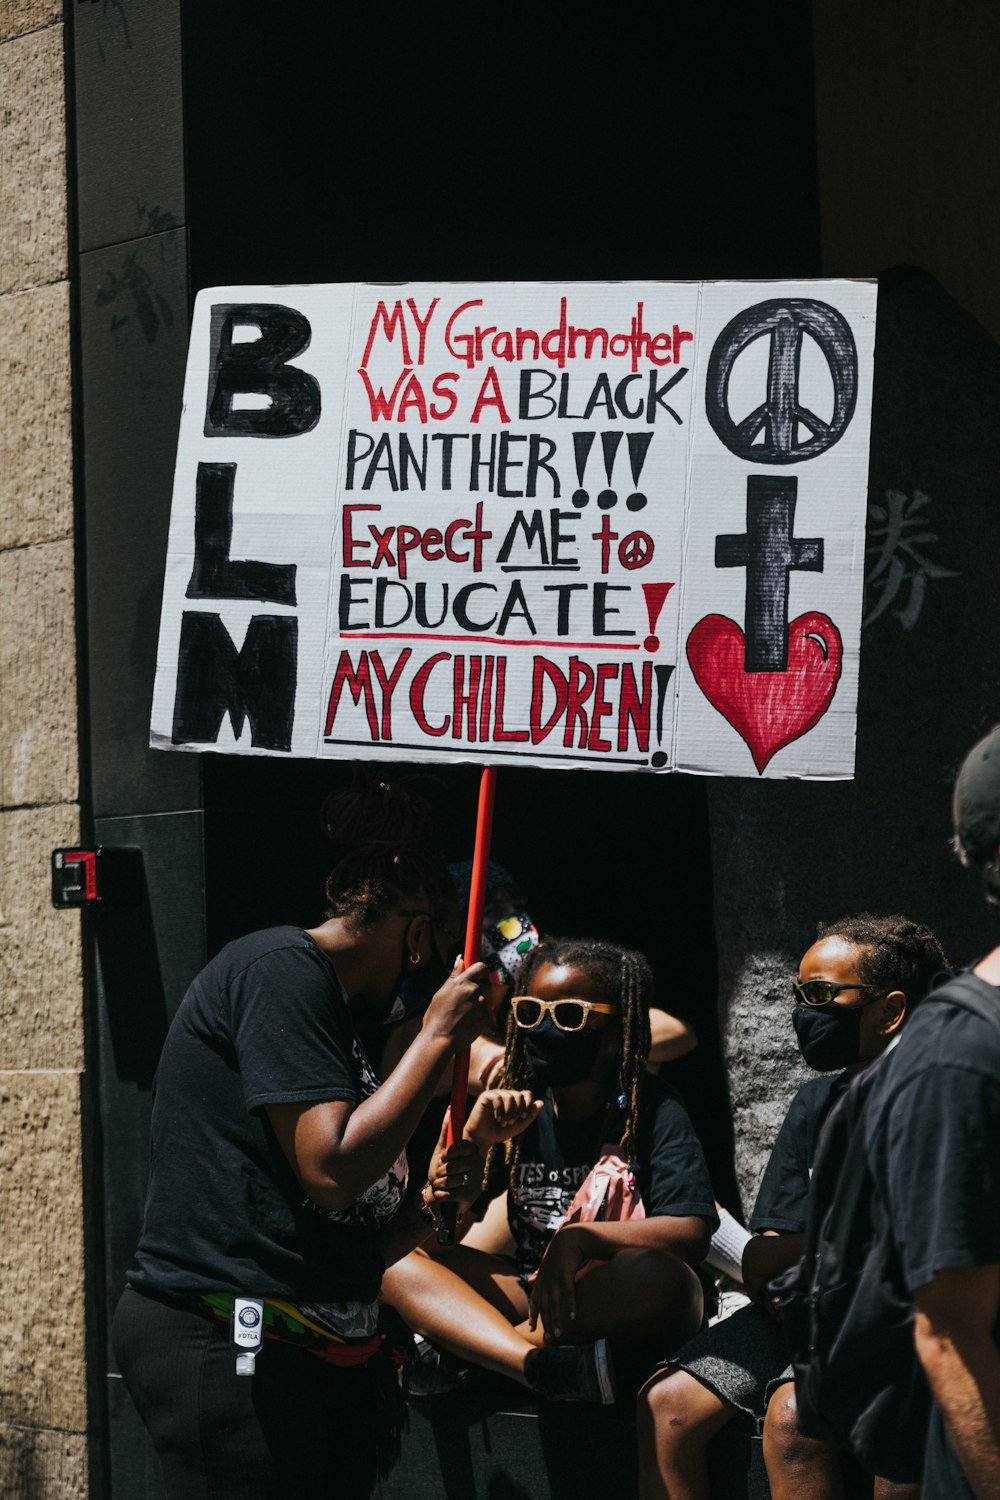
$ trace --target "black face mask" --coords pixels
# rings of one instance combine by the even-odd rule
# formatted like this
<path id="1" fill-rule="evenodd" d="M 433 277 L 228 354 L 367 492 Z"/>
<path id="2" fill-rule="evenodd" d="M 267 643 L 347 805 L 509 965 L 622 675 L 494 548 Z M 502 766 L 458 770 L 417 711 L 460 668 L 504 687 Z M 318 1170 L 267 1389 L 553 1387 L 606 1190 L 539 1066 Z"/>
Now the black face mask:
<path id="1" fill-rule="evenodd" d="M 556 1027 L 551 1017 L 546 1015 L 539 1025 L 523 1032 L 527 1060 L 536 1088 L 540 1091 L 553 1087 L 575 1084 L 590 1078 L 601 1047 L 602 1032 L 585 1027 L 578 1032 L 565 1032 Z"/>
<path id="2" fill-rule="evenodd" d="M 860 1049 L 860 1028 L 863 1005 L 848 1007 L 831 1004 L 821 1007 L 795 1006 L 792 1018 L 800 1052 L 808 1065 L 818 1072 L 830 1072 L 842 1069 L 857 1062 Z"/>

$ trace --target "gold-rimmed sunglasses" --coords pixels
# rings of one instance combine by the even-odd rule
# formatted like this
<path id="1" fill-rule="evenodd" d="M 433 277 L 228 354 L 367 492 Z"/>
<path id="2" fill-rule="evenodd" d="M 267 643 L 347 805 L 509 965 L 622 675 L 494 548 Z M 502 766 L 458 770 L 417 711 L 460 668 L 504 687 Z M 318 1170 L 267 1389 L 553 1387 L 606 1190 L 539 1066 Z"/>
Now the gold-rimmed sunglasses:
<path id="1" fill-rule="evenodd" d="M 564 1032 L 576 1032 L 585 1028 L 591 1012 L 608 1015 L 619 1014 L 619 1006 L 575 998 L 562 998 L 550 1001 L 528 996 L 519 996 L 511 1001 L 515 1024 L 522 1029 L 532 1029 L 538 1026 L 546 1014 L 550 1014 L 556 1027 Z"/>

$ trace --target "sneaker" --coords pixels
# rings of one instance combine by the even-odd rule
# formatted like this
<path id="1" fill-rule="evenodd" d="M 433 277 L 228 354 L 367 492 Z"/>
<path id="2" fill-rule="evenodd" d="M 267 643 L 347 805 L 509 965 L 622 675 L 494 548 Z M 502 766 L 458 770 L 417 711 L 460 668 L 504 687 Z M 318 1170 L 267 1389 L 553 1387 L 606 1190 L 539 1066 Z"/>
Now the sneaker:
<path id="1" fill-rule="evenodd" d="M 530 1362 L 528 1376 L 530 1388 L 536 1394 L 555 1401 L 587 1401 L 608 1406 L 615 1401 L 615 1381 L 610 1349 L 606 1338 L 589 1345 L 550 1345 L 539 1348 Z"/>
<path id="2" fill-rule="evenodd" d="M 407 1389 L 409 1396 L 418 1398 L 434 1396 L 463 1389 L 470 1379 L 470 1367 L 445 1350 L 418 1335 L 414 1340 L 413 1352 L 408 1363 Z"/>

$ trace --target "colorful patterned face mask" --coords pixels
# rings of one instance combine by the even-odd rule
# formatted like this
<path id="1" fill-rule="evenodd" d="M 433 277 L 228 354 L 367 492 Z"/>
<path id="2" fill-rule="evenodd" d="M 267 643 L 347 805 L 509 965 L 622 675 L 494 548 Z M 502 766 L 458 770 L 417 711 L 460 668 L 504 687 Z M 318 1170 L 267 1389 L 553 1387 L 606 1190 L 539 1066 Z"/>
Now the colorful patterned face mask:
<path id="1" fill-rule="evenodd" d="M 528 953 L 540 942 L 539 933 L 527 912 L 517 912 L 504 917 L 493 925 L 483 929 L 481 957 L 487 966 L 489 981 L 496 984 L 510 984 L 514 982 Z"/>

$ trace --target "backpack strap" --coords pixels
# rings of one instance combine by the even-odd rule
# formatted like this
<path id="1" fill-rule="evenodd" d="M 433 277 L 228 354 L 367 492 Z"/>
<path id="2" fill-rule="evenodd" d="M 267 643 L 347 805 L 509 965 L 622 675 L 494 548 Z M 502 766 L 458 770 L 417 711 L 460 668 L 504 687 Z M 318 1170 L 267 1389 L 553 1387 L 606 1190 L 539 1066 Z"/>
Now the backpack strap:
<path id="1" fill-rule="evenodd" d="M 973 1013 L 996 1030 L 1000 1032 L 1000 990 L 997 990 L 996 999 L 991 1000 L 981 993 L 979 985 L 986 982 L 976 979 L 969 970 L 949 979 L 928 995 L 922 1003 L 948 1003 Z"/>

